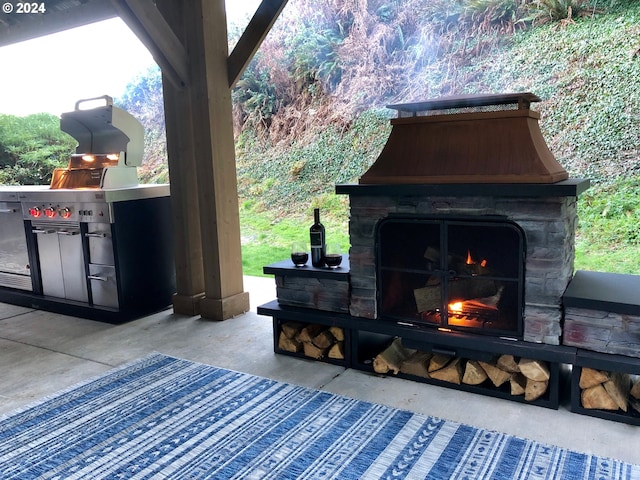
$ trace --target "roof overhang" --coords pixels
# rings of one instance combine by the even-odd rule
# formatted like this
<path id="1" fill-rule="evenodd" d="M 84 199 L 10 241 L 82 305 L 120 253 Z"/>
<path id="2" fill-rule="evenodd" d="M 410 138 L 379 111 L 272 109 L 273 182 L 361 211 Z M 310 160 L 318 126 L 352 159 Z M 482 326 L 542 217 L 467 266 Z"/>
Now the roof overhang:
<path id="1" fill-rule="evenodd" d="M 42 3 L 46 9 L 45 13 L 23 14 L 5 14 L 0 16 L 0 47 L 29 40 L 35 38 L 51 34 L 116 17 L 118 14 L 111 0 L 48 0 Z"/>

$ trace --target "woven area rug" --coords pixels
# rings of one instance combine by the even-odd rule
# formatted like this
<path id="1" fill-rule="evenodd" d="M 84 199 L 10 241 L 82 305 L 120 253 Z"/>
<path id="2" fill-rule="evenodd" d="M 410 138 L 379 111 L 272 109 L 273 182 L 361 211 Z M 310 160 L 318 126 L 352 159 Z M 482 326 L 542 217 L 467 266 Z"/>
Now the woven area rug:
<path id="1" fill-rule="evenodd" d="M 179 359 L 155 353 L 0 420 L 0 478 L 24 480 L 34 478 L 59 479 L 231 479 L 236 478 L 267 479 L 479 479 L 640 479 L 640 467 L 609 459 L 600 458 L 435 418 Z"/>

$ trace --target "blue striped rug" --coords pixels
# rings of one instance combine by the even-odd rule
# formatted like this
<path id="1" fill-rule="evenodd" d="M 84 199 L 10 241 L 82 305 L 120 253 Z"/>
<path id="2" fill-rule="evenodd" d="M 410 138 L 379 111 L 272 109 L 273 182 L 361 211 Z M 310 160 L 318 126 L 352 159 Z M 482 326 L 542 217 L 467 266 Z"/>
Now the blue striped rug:
<path id="1" fill-rule="evenodd" d="M 205 479 L 403 479 L 594 479 L 640 479 L 640 467 L 434 418 L 162 355 L 153 354 L 0 420 L 0 479 Z"/>

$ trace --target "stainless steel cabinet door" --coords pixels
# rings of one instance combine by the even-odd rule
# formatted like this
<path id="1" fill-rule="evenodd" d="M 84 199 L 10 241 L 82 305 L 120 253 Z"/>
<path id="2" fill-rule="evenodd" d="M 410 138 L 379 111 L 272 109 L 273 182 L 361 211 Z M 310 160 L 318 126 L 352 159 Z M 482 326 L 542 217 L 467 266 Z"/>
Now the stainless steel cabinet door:
<path id="1" fill-rule="evenodd" d="M 40 269 L 43 293 L 44 295 L 62 298 L 65 298 L 65 294 L 59 239 L 55 229 L 37 228 L 32 231 L 37 235 L 37 240 L 40 264 Z"/>
<path id="2" fill-rule="evenodd" d="M 107 223 L 88 223 L 86 237 L 88 238 L 89 248 L 89 264 L 110 265 L 115 265 L 114 259 L 113 244 L 111 230 L 111 224 Z"/>
<path id="3" fill-rule="evenodd" d="M 33 290 L 29 260 L 27 242 L 22 215 L 21 204 L 14 202 L 0 202 L 0 285 L 27 290 Z"/>
<path id="4" fill-rule="evenodd" d="M 95 265 L 89 265 L 89 277 L 94 305 L 117 308 L 119 307 L 115 266 Z"/>
<path id="5" fill-rule="evenodd" d="M 66 299 L 74 300 L 84 302 L 88 302 L 88 294 L 84 259 L 82 245 L 82 239 L 79 230 L 63 230 L 58 232 L 61 259 L 64 282 L 64 290 Z"/>
<path id="6" fill-rule="evenodd" d="M 32 231 L 36 234 L 42 286 L 44 295 L 84 302 L 88 302 L 88 293 L 82 242 L 79 228 L 51 225 L 35 225 Z"/>

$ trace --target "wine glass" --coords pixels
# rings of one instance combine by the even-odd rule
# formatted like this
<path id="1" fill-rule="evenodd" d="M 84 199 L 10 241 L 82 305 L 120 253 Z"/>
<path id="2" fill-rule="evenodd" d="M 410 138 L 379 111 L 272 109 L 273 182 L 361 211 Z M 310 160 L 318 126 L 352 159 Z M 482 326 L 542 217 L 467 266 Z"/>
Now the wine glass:
<path id="1" fill-rule="evenodd" d="M 309 255 L 306 243 L 300 241 L 292 244 L 291 251 L 291 259 L 295 267 L 304 267 L 308 261 Z"/>
<path id="2" fill-rule="evenodd" d="M 325 261 L 326 265 L 331 269 L 335 269 L 339 267 L 342 261 L 342 251 L 340 245 L 335 243 L 331 243 L 326 245 Z"/>

